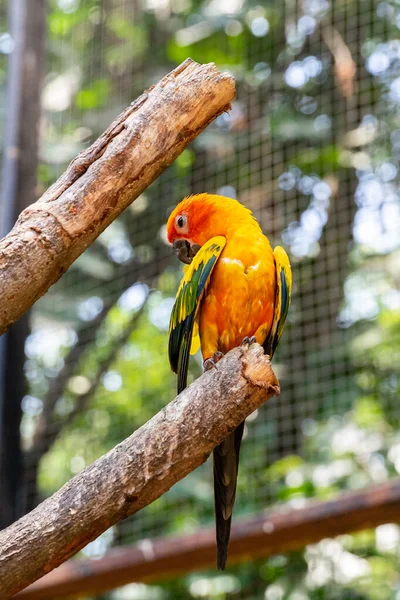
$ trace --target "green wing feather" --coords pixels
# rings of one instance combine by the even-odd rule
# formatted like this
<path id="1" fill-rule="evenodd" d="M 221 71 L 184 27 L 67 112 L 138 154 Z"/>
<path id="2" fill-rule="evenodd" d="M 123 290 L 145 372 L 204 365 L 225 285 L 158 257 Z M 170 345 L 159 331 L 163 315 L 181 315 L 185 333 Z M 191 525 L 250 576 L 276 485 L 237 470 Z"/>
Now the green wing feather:
<path id="1" fill-rule="evenodd" d="M 292 276 L 290 264 L 288 256 L 285 250 L 278 245 L 274 250 L 274 254 L 276 270 L 276 282 L 277 280 L 274 316 L 273 322 L 269 333 L 263 345 L 266 354 L 272 357 L 279 342 L 285 323 L 291 299 L 292 283 Z"/>
<path id="2" fill-rule="evenodd" d="M 217 236 L 212 238 L 204 244 L 195 256 L 192 262 L 186 270 L 179 287 L 175 303 L 171 314 L 169 336 L 169 357 L 171 368 L 178 376 L 178 393 L 185 389 L 187 382 L 188 365 L 194 324 L 201 300 L 210 278 L 213 269 L 225 245 L 226 241 L 223 236 Z"/>

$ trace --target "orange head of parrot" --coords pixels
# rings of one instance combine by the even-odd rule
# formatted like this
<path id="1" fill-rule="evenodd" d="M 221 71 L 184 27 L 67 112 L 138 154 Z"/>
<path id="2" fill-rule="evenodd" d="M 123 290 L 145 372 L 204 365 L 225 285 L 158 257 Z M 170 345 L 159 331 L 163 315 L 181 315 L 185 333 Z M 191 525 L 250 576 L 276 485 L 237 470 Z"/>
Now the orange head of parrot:
<path id="1" fill-rule="evenodd" d="M 176 255 L 183 263 L 190 264 L 194 256 L 201 246 L 214 236 L 220 235 L 228 237 L 229 229 L 238 226 L 241 220 L 250 218 L 255 223 L 250 211 L 234 199 L 203 193 L 186 198 L 177 205 L 170 215 L 167 224 L 167 239 L 173 246 Z"/>

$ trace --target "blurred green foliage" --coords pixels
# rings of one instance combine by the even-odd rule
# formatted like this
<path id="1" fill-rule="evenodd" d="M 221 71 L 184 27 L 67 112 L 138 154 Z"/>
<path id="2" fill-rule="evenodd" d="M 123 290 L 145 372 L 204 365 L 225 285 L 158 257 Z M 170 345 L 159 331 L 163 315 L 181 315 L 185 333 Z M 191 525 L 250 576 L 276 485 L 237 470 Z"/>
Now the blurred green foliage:
<path id="1" fill-rule="evenodd" d="M 253 209 L 273 243 L 283 241 L 292 256 L 295 286 L 293 304 L 277 360 L 283 394 L 249 420 L 242 452 L 235 519 L 281 503 L 301 507 L 310 497 L 324 499 L 396 476 L 400 471 L 399 399 L 400 395 L 400 229 L 398 175 L 400 152 L 400 14 L 398 2 L 349 0 L 332 4 L 324 0 L 297 2 L 238 0 L 49 0 L 48 61 L 43 101 L 42 145 L 38 192 L 45 190 L 78 152 L 87 146 L 129 102 L 189 55 L 200 62 L 212 61 L 235 74 L 238 95 L 230 114 L 219 117 L 92 247 L 88 249 L 49 294 L 37 304 L 33 317 L 33 332 L 27 344 L 26 372 L 31 392 L 24 401 L 23 442 L 28 451 L 51 383 L 60 373 L 80 330 L 89 329 L 106 302 L 117 299 L 128 287 L 131 295 L 115 304 L 100 327 L 93 332 L 53 410 L 53 422 L 62 425 L 92 382 L 98 366 L 133 313 L 143 304 L 144 281 L 154 289 L 137 326 L 100 383 L 87 408 L 66 426 L 39 465 L 38 496 L 48 496 L 78 471 L 139 427 L 174 396 L 176 382 L 169 369 L 166 350 L 169 313 L 180 275 L 163 238 L 163 225 L 172 206 L 184 195 L 198 190 L 234 194 Z M 132 585 L 104 596 L 123 600 L 213 598 L 284 600 L 400 600 L 400 529 L 393 523 L 373 531 L 323 541 L 294 554 L 249 562 L 217 575 L 213 570 L 154 585 Z M 112 529 L 86 549 L 87 556 L 99 556 L 112 546 L 162 534 L 182 534 L 213 522 L 213 495 L 209 465 L 196 471 L 139 515 Z M 333 55 L 329 45 L 330 26 L 341 35 L 342 55 Z M 355 63 L 356 79 L 346 78 L 346 46 Z M 0 55 L 0 100 L 4 92 L 5 63 Z M 201 360 L 194 360 L 191 377 L 201 374 Z"/>

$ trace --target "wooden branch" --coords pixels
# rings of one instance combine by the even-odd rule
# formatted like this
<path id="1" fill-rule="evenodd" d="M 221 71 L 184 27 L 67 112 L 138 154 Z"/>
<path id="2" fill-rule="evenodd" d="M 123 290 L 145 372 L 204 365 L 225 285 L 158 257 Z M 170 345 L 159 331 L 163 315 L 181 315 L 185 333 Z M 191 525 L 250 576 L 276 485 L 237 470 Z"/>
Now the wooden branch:
<path id="1" fill-rule="evenodd" d="M 71 264 L 121 212 L 151 183 L 214 118 L 228 109 L 235 94 L 234 79 L 229 75 L 220 73 L 213 64 L 200 65 L 188 59 L 127 108 L 95 143 L 76 158 L 56 183 L 36 202 L 23 211 L 10 234 L 0 241 L 0 334 L 5 332 L 68 268 Z"/>
<path id="2" fill-rule="evenodd" d="M 243 561 L 301 549 L 308 544 L 317 542 L 321 539 L 374 527 L 386 523 L 400 521 L 400 478 L 365 490 L 342 494 L 332 500 L 321 502 L 311 502 L 304 508 L 296 509 L 292 507 L 270 513 L 266 512 L 251 518 L 233 524 L 229 552 L 229 565 Z M 215 532 L 213 527 L 192 534 L 179 537 L 162 538 L 112 550 L 101 559 L 74 560 L 68 562 L 28 588 L 16 597 L 25 600 L 44 600 L 52 598 L 60 599 L 73 596 L 95 595 L 132 582 L 154 582 L 193 571 L 213 567 L 215 563 Z"/>
<path id="3" fill-rule="evenodd" d="M 0 599 L 5 600 L 66 560 L 116 522 L 136 512 L 162 495 L 175 483 L 205 461 L 213 449 L 251 413 L 267 399 L 279 393 L 279 384 L 260 345 L 253 344 L 250 348 L 240 347 L 227 354 L 214 369 L 204 374 L 141 428 L 107 454 L 85 469 L 33 511 L 0 533 Z"/>
<path id="4" fill-rule="evenodd" d="M 337 29 L 328 22 L 322 23 L 322 37 L 332 55 L 334 62 L 334 70 L 339 90 L 343 98 L 350 100 L 354 94 L 355 78 L 357 71 L 357 66 L 347 45 Z"/>

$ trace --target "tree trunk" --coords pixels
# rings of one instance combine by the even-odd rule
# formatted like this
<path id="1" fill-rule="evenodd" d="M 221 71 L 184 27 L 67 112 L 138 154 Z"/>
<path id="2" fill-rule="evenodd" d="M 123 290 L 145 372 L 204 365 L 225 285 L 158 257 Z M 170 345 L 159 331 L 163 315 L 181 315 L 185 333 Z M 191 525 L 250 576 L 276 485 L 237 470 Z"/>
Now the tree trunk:
<path id="1" fill-rule="evenodd" d="M 36 175 L 38 160 L 38 145 L 40 113 L 40 98 L 45 52 L 45 27 L 46 13 L 44 0 L 9 0 L 10 28 L 15 45 L 9 61 L 7 108 L 2 179 L 3 180 L 1 234 L 6 235 L 22 210 L 35 201 Z M 20 437 L 21 409 L 21 402 L 26 390 L 23 367 L 25 359 L 24 345 L 29 331 L 29 315 L 25 314 L 7 334 L 0 339 L 0 482 L 1 486 L 0 521 L 0 529 L 4 528 L 21 515 L 20 492 L 23 468 Z"/>

